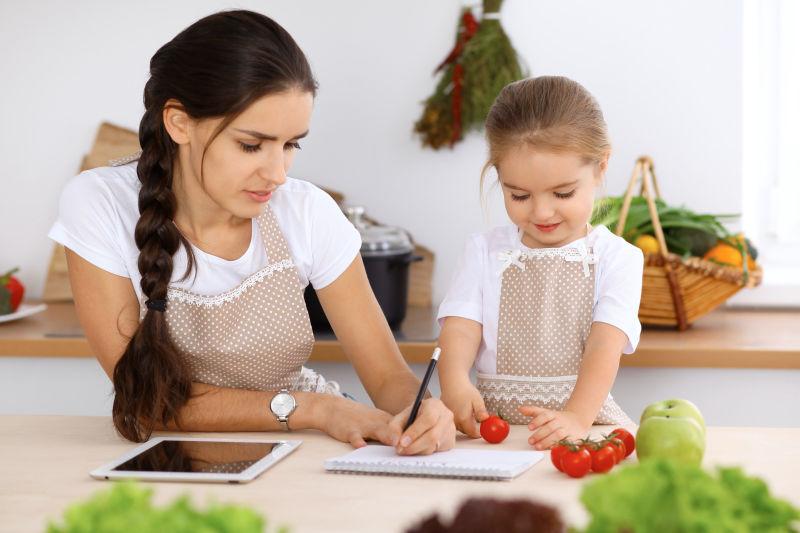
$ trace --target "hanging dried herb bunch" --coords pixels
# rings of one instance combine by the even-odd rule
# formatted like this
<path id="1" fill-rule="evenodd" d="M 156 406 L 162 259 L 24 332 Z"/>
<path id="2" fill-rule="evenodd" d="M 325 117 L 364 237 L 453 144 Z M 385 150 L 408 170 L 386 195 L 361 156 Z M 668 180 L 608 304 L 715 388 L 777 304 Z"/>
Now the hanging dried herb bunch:
<path id="1" fill-rule="evenodd" d="M 442 72 L 434 92 L 426 101 L 422 115 L 415 124 L 414 129 L 421 137 L 423 145 L 436 149 L 446 146 L 452 147 L 455 143 L 461 140 L 467 131 L 481 129 L 493 100 L 504 86 L 525 76 L 517 54 L 500 23 L 500 8 L 503 0 L 483 0 L 483 15 L 479 23 L 469 9 L 462 10 L 456 33 L 456 43 L 446 58 L 437 68 L 434 74 Z"/>

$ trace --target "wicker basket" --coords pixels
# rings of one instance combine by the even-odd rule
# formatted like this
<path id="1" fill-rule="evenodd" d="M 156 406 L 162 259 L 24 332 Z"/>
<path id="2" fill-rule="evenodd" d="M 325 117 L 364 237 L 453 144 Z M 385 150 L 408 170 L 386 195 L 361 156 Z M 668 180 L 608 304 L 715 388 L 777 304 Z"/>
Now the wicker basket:
<path id="1" fill-rule="evenodd" d="M 697 257 L 684 258 L 668 251 L 654 199 L 661 197 L 657 183 L 652 158 L 643 155 L 637 161 L 624 198 L 622 209 L 615 233 L 622 236 L 636 184 L 641 182 L 639 195 L 646 198 L 660 252 L 655 254 L 645 254 L 645 261 L 639 319 L 645 325 L 673 326 L 682 331 L 687 329 L 695 320 L 719 306 L 743 287 L 754 287 L 760 284 L 764 273 L 758 265 L 750 272 L 747 268 L 747 257 L 743 257 L 744 269 L 728 267 Z"/>

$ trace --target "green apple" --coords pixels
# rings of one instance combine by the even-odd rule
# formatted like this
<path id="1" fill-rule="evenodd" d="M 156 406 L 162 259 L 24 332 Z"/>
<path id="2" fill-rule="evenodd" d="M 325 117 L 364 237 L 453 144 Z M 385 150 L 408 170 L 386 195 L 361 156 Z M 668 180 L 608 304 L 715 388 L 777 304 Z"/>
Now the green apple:
<path id="1" fill-rule="evenodd" d="M 705 448 L 705 437 L 703 429 L 693 418 L 681 417 L 651 416 L 642 422 L 636 435 L 636 453 L 640 461 L 645 461 L 652 458 L 663 458 L 697 466 L 701 464 Z"/>
<path id="2" fill-rule="evenodd" d="M 680 399 L 671 399 L 653 403 L 647 406 L 641 416 L 639 429 L 636 436 L 636 448 L 637 456 L 641 461 L 654 457 L 664 458 L 695 465 L 700 465 L 705 449 L 705 422 L 698 408 L 691 401 Z"/>
<path id="3" fill-rule="evenodd" d="M 647 419 L 654 416 L 661 416 L 669 418 L 681 418 L 686 417 L 694 419 L 701 427 L 704 435 L 706 428 L 704 419 L 700 411 L 695 404 L 688 400 L 680 399 L 672 399 L 652 403 L 647 406 L 641 416 L 640 425 Z"/>

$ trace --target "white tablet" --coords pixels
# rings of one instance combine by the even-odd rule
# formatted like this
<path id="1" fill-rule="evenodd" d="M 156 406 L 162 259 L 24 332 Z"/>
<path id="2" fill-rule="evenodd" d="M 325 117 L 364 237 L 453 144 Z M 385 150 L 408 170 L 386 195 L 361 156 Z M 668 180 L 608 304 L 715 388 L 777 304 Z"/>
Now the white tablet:
<path id="1" fill-rule="evenodd" d="M 233 438 L 200 438 L 173 436 L 153 438 L 111 462 L 90 472 L 91 476 L 98 479 L 132 479 L 158 481 L 181 481 L 243 483 L 251 481 L 292 452 L 300 445 L 301 441 L 237 439 Z"/>

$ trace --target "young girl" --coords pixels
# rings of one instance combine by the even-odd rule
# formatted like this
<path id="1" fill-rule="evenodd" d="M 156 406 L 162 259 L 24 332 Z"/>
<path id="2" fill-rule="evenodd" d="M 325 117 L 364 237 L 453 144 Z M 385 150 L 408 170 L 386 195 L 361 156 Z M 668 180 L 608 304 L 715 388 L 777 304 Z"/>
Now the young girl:
<path id="1" fill-rule="evenodd" d="M 251 11 L 229 11 L 211 15 L 189 26 L 157 51 L 150 63 L 150 77 L 144 88 L 144 112 L 138 132 L 142 152 L 117 166 L 92 169 L 73 179 L 62 194 L 59 217 L 49 236 L 66 246 L 69 273 L 79 318 L 93 351 L 114 385 L 113 421 L 120 434 L 133 441 L 147 440 L 154 429 L 167 427 L 198 431 L 249 431 L 315 428 L 360 447 L 368 438 L 395 445 L 401 454 L 430 453 L 452 447 L 456 436 L 451 413 L 438 399 L 427 398 L 415 423 L 403 432 L 419 383 L 403 360 L 368 283 L 360 256 L 360 237 L 330 197 L 312 184 L 286 176 L 301 140 L 308 132 L 316 85 L 306 57 L 289 34 L 273 20 Z M 305 367 L 315 341 L 303 298 L 303 288 L 311 282 L 339 339 L 377 409 L 343 398 L 337 387 Z"/>
<path id="2" fill-rule="evenodd" d="M 592 228 L 589 223 L 597 188 L 602 184 L 611 151 L 605 121 L 595 99 L 578 83 L 562 77 L 541 77 L 514 82 L 503 89 L 491 108 L 485 125 L 490 157 L 483 171 L 495 167 L 511 224 L 470 237 L 451 286 L 437 314 L 442 325 L 440 376 L 443 402 L 454 412 L 457 428 L 471 437 L 479 437 L 478 423 L 494 411 L 514 424 L 528 424 L 533 433 L 528 441 L 538 449 L 546 449 L 562 438 L 583 438 L 592 424 L 628 424 L 630 420 L 609 395 L 622 354 L 635 352 L 641 329 L 638 318 L 643 262 L 642 252 L 602 226 Z M 469 372 L 474 363 L 477 374 L 477 389 L 470 381 Z"/>

